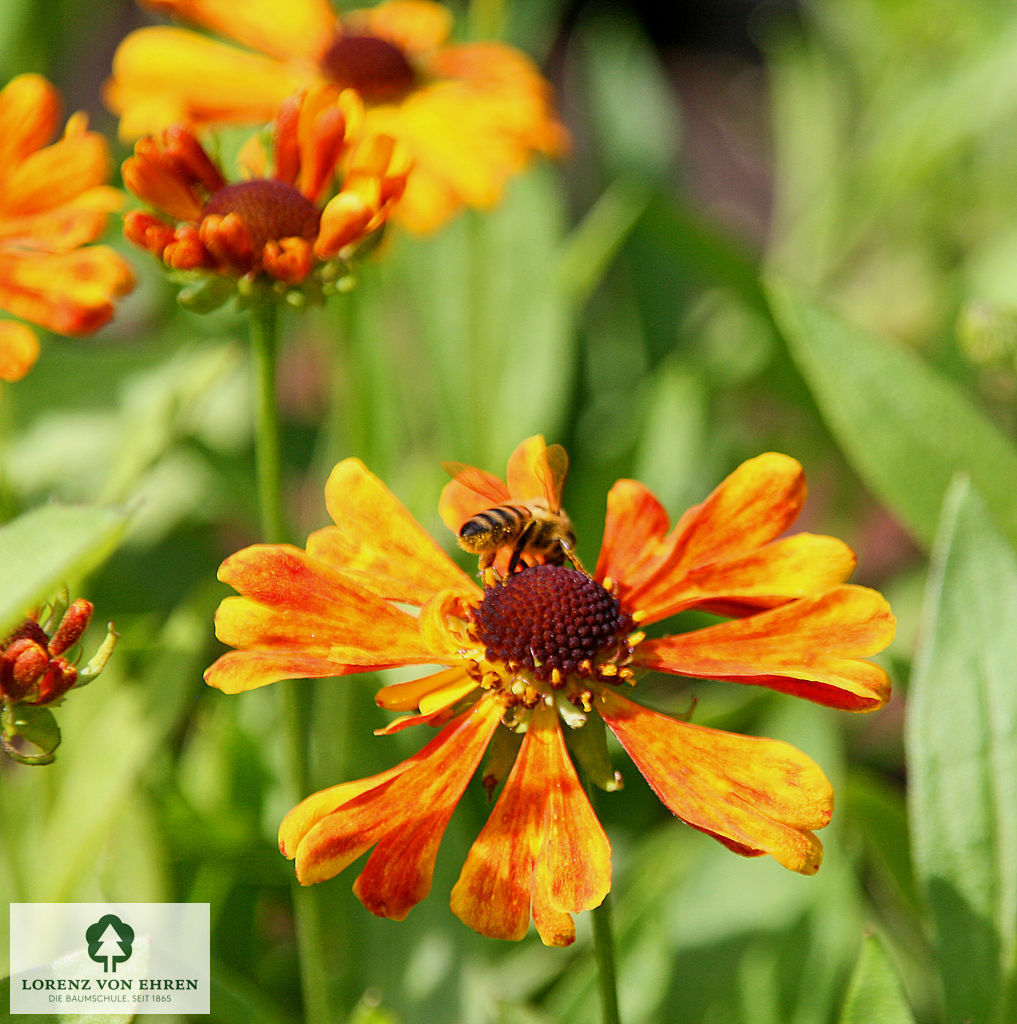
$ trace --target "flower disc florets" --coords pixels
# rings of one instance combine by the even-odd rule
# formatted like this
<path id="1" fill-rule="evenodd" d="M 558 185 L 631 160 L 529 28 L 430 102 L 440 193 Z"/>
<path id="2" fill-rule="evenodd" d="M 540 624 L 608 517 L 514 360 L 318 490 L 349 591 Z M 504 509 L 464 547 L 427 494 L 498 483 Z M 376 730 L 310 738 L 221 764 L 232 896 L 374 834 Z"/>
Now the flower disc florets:
<path id="1" fill-rule="evenodd" d="M 564 686 L 569 676 L 587 679 L 617 678 L 621 652 L 629 653 L 625 639 L 634 626 L 632 617 L 622 611 L 616 597 L 590 577 L 574 569 L 561 566 L 540 565 L 512 574 L 504 583 L 487 589 L 482 604 L 474 611 L 473 620 L 479 642 L 484 645 L 489 662 L 505 664 L 512 673 L 524 672 L 538 683 L 549 684 L 554 690 Z"/>
<path id="2" fill-rule="evenodd" d="M 275 238 L 302 238 L 312 243 L 317 237 L 321 215 L 316 205 L 293 186 L 283 181 L 267 179 L 256 179 L 222 187 L 210 197 L 203 210 L 204 215 L 225 216 L 232 213 L 238 216 L 248 231 L 253 246 L 259 250 Z"/>
<path id="3" fill-rule="evenodd" d="M 369 102 L 396 102 L 413 89 L 416 82 L 416 74 L 403 51 L 392 42 L 375 36 L 346 34 L 338 37 L 326 50 L 319 62 L 323 73 L 337 83 L 354 89 Z"/>

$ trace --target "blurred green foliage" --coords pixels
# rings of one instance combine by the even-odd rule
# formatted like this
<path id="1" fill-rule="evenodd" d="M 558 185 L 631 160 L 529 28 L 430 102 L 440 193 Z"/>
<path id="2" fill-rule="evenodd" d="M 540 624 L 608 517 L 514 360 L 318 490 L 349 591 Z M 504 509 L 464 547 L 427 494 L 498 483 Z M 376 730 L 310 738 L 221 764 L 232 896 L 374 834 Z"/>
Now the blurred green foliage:
<path id="1" fill-rule="evenodd" d="M 901 623 L 888 656 L 898 693 L 877 716 L 857 718 L 734 686 L 697 684 L 697 722 L 789 740 L 821 763 L 839 794 L 823 869 L 814 879 L 791 875 L 766 858 L 747 862 L 672 820 L 621 758 L 626 787 L 598 806 L 615 850 L 615 911 L 623 1020 L 653 1022 L 1011 1024 L 1017 1014 L 1017 713 L 1012 630 L 1017 600 L 1014 503 L 1017 370 L 1005 328 L 1017 307 L 1017 11 L 1001 0 L 815 0 L 755 21 L 759 65 L 714 59 L 725 104 L 738 86 L 752 91 L 750 146 L 761 144 L 767 191 L 764 233 L 751 237 L 690 170 L 698 129 L 686 110 L 713 78 L 694 79 L 681 51 L 659 50 L 622 6 L 582 6 L 564 34 L 557 6 L 522 0 L 471 7 L 475 22 L 549 61 L 576 144 L 563 167 L 535 166 L 491 213 L 466 215 L 428 239 L 391 235 L 350 296 L 286 319 L 280 383 L 288 503 L 299 540 L 326 521 L 321 487 L 338 458 L 359 455 L 451 550 L 436 511 L 444 458 L 500 470 L 516 442 L 535 431 L 567 445 L 573 461 L 566 499 L 588 564 L 598 548 L 606 489 L 619 475 L 642 479 L 677 517 L 743 458 L 774 447 L 803 461 L 812 490 L 803 527 L 844 537 L 859 551 L 858 580 L 886 591 Z M 192 900 L 212 903 L 216 1024 L 293 1020 L 300 997 L 290 900 L 291 866 L 276 853 L 275 831 L 288 803 L 280 777 L 280 707 L 270 691 L 230 699 L 203 686 L 201 672 L 220 653 L 211 633 L 220 559 L 257 537 L 245 324 L 228 307 L 204 317 L 181 311 L 155 265 L 132 251 L 141 284 L 112 326 L 91 340 L 49 339 L 31 376 L 3 393 L 0 509 L 41 566 L 33 579 L 0 559 L 23 590 L 3 589 L 12 604 L 86 572 L 99 623 L 115 620 L 122 643 L 102 679 L 58 710 L 64 741 L 51 768 L 0 765 L 0 886 L 9 901 Z M 598 1019 L 588 921 L 569 950 L 480 939 L 451 916 L 446 896 L 487 813 L 482 792 L 468 792 L 442 845 L 432 895 L 401 924 L 372 918 L 350 894 L 353 871 L 321 887 L 337 1019 L 366 1024 L 530 1024 Z M 0 0 L 0 67 L 46 72 L 104 127 L 97 91 L 118 38 L 145 18 L 126 2 Z M 380 770 L 415 750 L 413 730 L 378 739 L 370 680 L 314 681 L 313 775 L 318 786 Z M 31 527 L 49 501 L 81 522 L 61 541 Z M 129 512 L 119 548 L 107 551 L 125 508 Z"/>

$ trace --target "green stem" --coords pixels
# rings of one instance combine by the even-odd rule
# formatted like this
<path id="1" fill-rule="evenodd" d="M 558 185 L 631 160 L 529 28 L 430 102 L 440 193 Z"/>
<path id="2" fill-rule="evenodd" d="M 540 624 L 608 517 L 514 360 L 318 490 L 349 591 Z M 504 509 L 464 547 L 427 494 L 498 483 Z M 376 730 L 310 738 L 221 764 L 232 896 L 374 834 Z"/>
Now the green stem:
<path id="1" fill-rule="evenodd" d="M 268 543 L 280 543 L 288 539 L 283 510 L 280 426 L 276 396 L 276 377 L 278 338 L 277 309 L 270 299 L 251 310 L 249 322 L 254 377 L 256 468 L 262 537 Z M 323 920 L 317 891 L 300 886 L 293 877 L 292 898 L 300 966 L 302 992 L 306 1024 L 327 1024 L 333 1019 L 329 1011 L 328 976 L 324 961 Z M 290 799 L 295 803 L 310 793 L 308 757 L 309 738 L 307 732 L 312 691 L 306 680 L 279 682 L 276 687 L 284 729 L 284 766 Z"/>
<path id="2" fill-rule="evenodd" d="M 267 543 L 280 543 L 286 539 L 282 503 L 282 493 L 279 415 L 276 401 L 277 333 L 277 308 L 271 300 L 264 300 L 251 311 L 249 322 L 254 378 L 256 467 L 262 538 Z"/>
<path id="3" fill-rule="evenodd" d="M 620 1024 L 620 1017 L 617 993 L 617 979 L 611 913 L 611 898 L 610 893 L 600 906 L 591 911 L 595 954 L 598 970 L 598 986 L 602 1010 L 602 1024 Z"/>
<path id="4" fill-rule="evenodd" d="M 595 959 L 597 964 L 598 988 L 601 1005 L 602 1024 L 621 1024 L 621 1020 L 617 993 L 617 977 L 615 947 L 613 936 L 611 894 L 609 893 L 600 906 L 594 908 L 591 912 Z M 591 804 L 596 812 L 596 804 L 599 791 L 586 771 L 582 771 L 581 776 L 584 787 Z"/>

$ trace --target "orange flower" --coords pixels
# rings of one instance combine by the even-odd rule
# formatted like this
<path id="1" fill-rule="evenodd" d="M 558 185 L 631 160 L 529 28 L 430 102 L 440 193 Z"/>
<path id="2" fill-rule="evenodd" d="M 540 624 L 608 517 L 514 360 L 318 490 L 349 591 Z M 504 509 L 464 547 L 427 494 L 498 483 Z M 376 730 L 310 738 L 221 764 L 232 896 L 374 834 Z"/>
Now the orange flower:
<path id="1" fill-rule="evenodd" d="M 367 130 L 391 135 L 405 146 L 416 169 L 397 214 L 411 230 L 424 231 L 437 227 L 464 205 L 484 208 L 497 201 L 507 180 L 523 168 L 533 153 L 560 155 L 566 146 L 565 132 L 553 114 L 548 85 L 525 54 L 495 42 L 452 45 L 447 42 L 452 28 L 450 11 L 432 0 L 388 0 L 372 8 L 337 15 L 327 0 L 288 0 L 284 18 L 274 0 L 253 0 L 237 5 L 216 0 L 148 0 L 147 6 L 201 26 L 245 46 L 244 50 L 183 28 L 150 26 L 131 33 L 119 46 L 106 90 L 107 103 L 121 118 L 121 134 L 128 139 L 159 131 L 178 121 L 198 127 L 229 122 L 255 124 L 270 121 L 286 97 L 300 87 L 316 83 L 358 90 L 367 108 Z"/>
<path id="2" fill-rule="evenodd" d="M 814 833 L 832 817 L 832 787 L 812 760 L 784 742 L 725 733 L 649 710 L 625 694 L 646 670 L 765 686 L 837 708 L 867 712 L 885 703 L 890 689 L 887 675 L 865 659 L 890 643 L 895 623 L 885 600 L 874 590 L 843 584 L 855 565 L 851 550 L 833 538 L 808 534 L 781 537 L 800 511 L 805 493 L 801 467 L 790 457 L 772 453 L 747 461 L 670 530 L 667 514 L 648 490 L 632 480 L 618 481 L 608 496 L 606 530 L 594 576 L 527 555 L 530 564 L 482 589 L 458 569 L 388 490 L 354 458 L 338 464 L 326 485 L 326 505 L 336 525 L 311 534 L 305 550 L 283 545 L 255 545 L 225 560 L 219 577 L 240 592 L 220 604 L 216 634 L 232 648 L 205 673 L 208 683 L 232 694 L 290 677 L 320 678 L 416 664 L 438 667 L 421 679 L 384 686 L 376 697 L 381 707 L 409 713 L 380 730 L 386 734 L 422 722 L 441 729 L 417 755 L 378 775 L 332 787 L 305 799 L 281 823 L 280 844 L 304 885 L 330 878 L 374 846 L 354 889 L 371 912 L 400 920 L 428 892 L 441 832 L 487 749 L 484 785 L 502 790 L 452 892 L 452 909 L 464 922 L 485 935 L 515 939 L 525 935 L 531 915 L 545 944 L 565 945 L 575 937 L 571 914 L 599 905 L 611 886 L 610 846 L 577 779 L 569 751 L 604 788 L 614 788 L 601 723 L 606 723 L 660 798 L 676 816 L 746 857 L 768 853 L 787 868 L 807 874 L 818 870 L 823 850 Z M 501 491 L 515 503 L 555 497 L 549 449 L 535 436 L 513 453 Z M 726 612 L 731 618 L 703 628 L 647 639 L 641 627 L 692 608 Z M 454 530 L 479 509 L 460 479 L 446 486 L 441 510 Z"/>
<path id="3" fill-rule="evenodd" d="M 191 131 L 180 124 L 166 129 L 158 141 L 149 136 L 139 141 L 123 168 L 124 182 L 130 190 L 177 223 L 141 210 L 125 216 L 125 235 L 177 271 L 207 271 L 229 277 L 263 278 L 286 286 L 301 285 L 316 271 L 319 283 L 334 284 L 343 275 L 340 263 L 349 260 L 363 240 L 381 228 L 402 193 L 410 169 L 403 150 L 387 135 L 358 136 L 364 113 L 358 96 L 349 89 L 336 96 L 319 88 L 296 93 L 283 103 L 274 124 L 273 171 L 265 173 L 266 159 L 256 138 L 246 151 L 247 160 L 260 172 L 246 180 L 230 184 Z M 341 158 L 346 166 L 341 190 L 322 205 L 322 198 L 331 190 Z"/>
<path id="4" fill-rule="evenodd" d="M 12 79 L 0 92 L 0 309 L 59 334 L 87 334 L 106 324 L 113 316 L 113 301 L 133 288 L 133 276 L 123 259 L 106 246 L 85 246 L 103 232 L 107 215 L 121 205 L 122 194 L 105 184 L 109 175 L 108 147 L 102 136 L 88 130 L 85 114 L 72 115 L 60 140 L 52 142 L 57 130 L 61 102 L 53 86 L 39 75 L 27 74 Z M 35 364 L 39 344 L 33 330 L 18 322 L 0 321 L 0 380 L 18 380 Z"/>

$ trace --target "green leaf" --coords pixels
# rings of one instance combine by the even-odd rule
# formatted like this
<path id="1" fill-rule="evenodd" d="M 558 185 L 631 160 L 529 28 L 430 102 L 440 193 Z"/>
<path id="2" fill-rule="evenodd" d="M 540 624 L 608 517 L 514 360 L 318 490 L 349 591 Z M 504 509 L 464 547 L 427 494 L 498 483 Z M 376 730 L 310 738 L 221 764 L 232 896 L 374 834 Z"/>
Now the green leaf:
<path id="1" fill-rule="evenodd" d="M 812 391 L 825 420 L 851 462 L 875 494 L 887 504 L 921 543 L 932 543 L 943 498 L 955 473 L 966 472 L 1008 538 L 1017 543 L 1017 503 L 1013 499 L 1013 484 L 1017 477 L 1017 452 L 997 429 L 972 406 L 961 390 L 897 343 L 859 328 L 783 282 L 770 281 L 768 291 L 774 316 L 788 343 L 791 354 Z"/>
<path id="2" fill-rule="evenodd" d="M 62 586 L 74 583 L 98 565 L 112 552 L 127 522 L 127 513 L 122 509 L 109 507 L 48 505 L 30 511 L 0 528 L 0 637 L 7 635 L 30 610 L 51 599 Z"/>
<path id="3" fill-rule="evenodd" d="M 1009 1024 L 1013 1021 L 1017 939 L 1017 692 L 1013 672 L 1017 659 L 1017 558 L 986 515 L 983 505 L 965 480 L 960 480 L 949 491 L 935 547 L 906 720 L 906 750 L 909 760 L 909 801 L 916 875 L 933 920 L 934 939 L 946 1002 L 947 1021 Z"/>
<path id="4" fill-rule="evenodd" d="M 880 940 L 871 934 L 864 941 L 857 965 L 851 979 L 838 1024 L 914 1024 L 914 1018 L 906 1001 L 900 980 Z"/>

